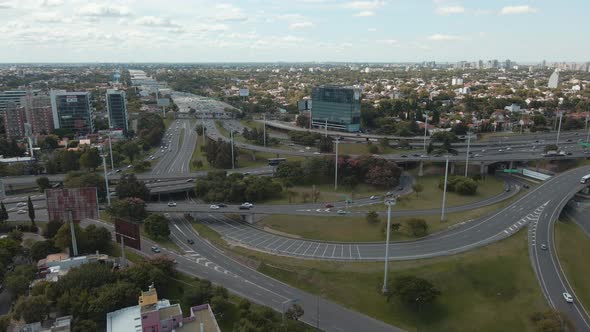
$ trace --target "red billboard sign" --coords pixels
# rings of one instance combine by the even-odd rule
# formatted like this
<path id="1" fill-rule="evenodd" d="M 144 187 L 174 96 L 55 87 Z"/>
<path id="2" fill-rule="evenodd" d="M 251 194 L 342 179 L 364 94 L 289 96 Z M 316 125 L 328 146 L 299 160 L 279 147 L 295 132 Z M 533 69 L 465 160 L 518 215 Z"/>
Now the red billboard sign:
<path id="1" fill-rule="evenodd" d="M 79 222 L 83 219 L 89 218 L 92 219 L 98 219 L 99 217 L 97 191 L 95 187 L 86 187 L 83 188 L 48 189 L 45 191 L 49 220 L 56 220 L 64 222 L 68 221 L 70 212 L 74 222 Z"/>
<path id="2" fill-rule="evenodd" d="M 125 246 L 127 246 L 141 251 L 140 232 L 140 228 L 139 223 L 137 223 L 121 219 L 115 219 L 115 229 L 116 241 L 121 244 L 121 236 L 123 236 Z"/>

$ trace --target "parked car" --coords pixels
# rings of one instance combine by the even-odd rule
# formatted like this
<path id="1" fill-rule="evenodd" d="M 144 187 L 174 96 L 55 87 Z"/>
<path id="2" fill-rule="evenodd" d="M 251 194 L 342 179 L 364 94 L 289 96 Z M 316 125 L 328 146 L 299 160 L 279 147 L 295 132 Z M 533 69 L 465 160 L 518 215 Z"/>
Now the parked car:
<path id="1" fill-rule="evenodd" d="M 196 181 L 195 180 L 191 178 L 192 179 L 187 179 L 186 182 L 189 183 Z"/>
<path id="2" fill-rule="evenodd" d="M 159 253 L 161 252 L 160 248 L 156 246 L 152 246 L 151 249 L 151 251 L 155 253 Z"/>

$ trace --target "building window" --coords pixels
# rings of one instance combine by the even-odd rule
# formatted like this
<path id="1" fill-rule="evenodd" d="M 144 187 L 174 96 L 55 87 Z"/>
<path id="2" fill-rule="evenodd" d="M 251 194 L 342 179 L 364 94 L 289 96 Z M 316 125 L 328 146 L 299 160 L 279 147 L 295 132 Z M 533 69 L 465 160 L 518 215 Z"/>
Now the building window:
<path id="1" fill-rule="evenodd" d="M 147 315 L 143 315 L 142 318 L 142 319 L 146 319 L 149 317 Z"/>

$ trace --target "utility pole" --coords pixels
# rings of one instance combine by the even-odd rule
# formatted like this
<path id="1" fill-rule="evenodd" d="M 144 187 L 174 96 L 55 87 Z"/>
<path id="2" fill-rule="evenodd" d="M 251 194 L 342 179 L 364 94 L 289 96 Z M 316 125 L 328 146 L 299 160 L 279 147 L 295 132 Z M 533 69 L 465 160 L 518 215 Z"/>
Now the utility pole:
<path id="1" fill-rule="evenodd" d="M 106 158 L 107 154 L 101 151 L 100 157 L 101 156 L 103 160 L 104 177 L 105 181 L 106 194 L 107 198 L 107 203 L 109 207 L 111 204 L 110 193 L 109 189 L 108 178 L 106 162 Z"/>
<path id="2" fill-rule="evenodd" d="M 444 183 L 443 196 L 442 207 L 441 218 L 441 222 L 444 222 L 445 220 L 445 213 L 446 197 L 447 185 L 448 167 L 449 163 L 448 154 L 446 157 L 445 174 Z"/>
<path id="3" fill-rule="evenodd" d="M 70 229 L 71 233 L 72 247 L 73 251 L 73 255 L 74 257 L 78 256 L 78 251 L 75 233 L 72 211 L 73 210 L 69 209 L 67 210 L 68 216 Z"/>
<path id="4" fill-rule="evenodd" d="M 112 132 L 112 127 L 110 127 L 109 130 L 109 144 L 111 167 L 111 171 L 114 172 L 114 163 L 112 149 L 112 144 L 111 140 Z"/>
<path id="5" fill-rule="evenodd" d="M 427 151 L 426 144 L 427 133 L 428 123 L 428 116 L 429 115 L 425 114 L 425 126 L 424 135 L 424 139 L 423 143 L 424 151 Z"/>
<path id="6" fill-rule="evenodd" d="M 556 144 L 559 148 L 559 142 L 560 132 L 562 121 L 563 114 L 561 111 L 559 114 L 559 123 L 557 135 Z"/>
<path id="7" fill-rule="evenodd" d="M 588 143 L 590 138 L 590 128 L 588 128 L 588 123 L 590 111 L 587 111 L 586 120 L 586 126 L 587 134 L 586 143 Z"/>
<path id="8" fill-rule="evenodd" d="M 468 141 L 466 157 L 465 173 L 465 177 L 469 176 L 468 175 L 468 168 L 470 148 L 470 144 L 471 132 L 468 131 L 467 133 L 468 135 Z"/>
<path id="9" fill-rule="evenodd" d="M 230 130 L 230 137 L 231 151 L 231 155 L 232 169 L 236 168 L 235 167 L 234 160 L 234 145 L 233 134 L 233 130 Z"/>
<path id="10" fill-rule="evenodd" d="M 384 294 L 388 292 L 387 285 L 388 270 L 389 250 L 389 245 L 391 225 L 391 212 L 392 208 L 396 203 L 396 198 L 387 198 L 385 201 L 385 206 L 386 204 L 388 209 L 387 212 L 387 225 L 386 234 L 385 255 L 384 278 L 382 290 Z"/>
<path id="11" fill-rule="evenodd" d="M 327 139 L 328 133 L 328 121 L 326 118 L 325 123 L 325 136 Z"/>
<path id="12" fill-rule="evenodd" d="M 317 309 L 316 313 L 317 319 L 317 323 L 316 327 L 319 331 L 320 329 L 320 308 L 319 299 L 319 295 L 316 295 L 317 305 Z"/>
<path id="13" fill-rule="evenodd" d="M 338 174 L 338 149 L 339 141 L 340 137 L 336 137 L 335 140 L 335 172 L 334 185 L 334 189 L 337 190 L 337 186 L 338 186 L 337 182 Z"/>
<path id="14" fill-rule="evenodd" d="M 263 133 L 264 147 L 266 147 L 266 116 L 267 115 L 263 114 Z"/>

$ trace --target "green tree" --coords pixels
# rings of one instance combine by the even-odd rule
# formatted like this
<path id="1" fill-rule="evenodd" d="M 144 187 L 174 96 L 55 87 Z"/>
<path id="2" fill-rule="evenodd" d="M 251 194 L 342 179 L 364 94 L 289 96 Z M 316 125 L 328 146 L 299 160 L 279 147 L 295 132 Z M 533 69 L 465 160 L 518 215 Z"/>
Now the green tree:
<path id="1" fill-rule="evenodd" d="M 550 151 L 558 151 L 558 149 L 559 149 L 557 145 L 553 144 L 549 144 L 544 147 L 544 152 L 546 153 Z"/>
<path id="2" fill-rule="evenodd" d="M 103 176 L 97 173 L 77 172 L 69 172 L 66 176 L 64 180 L 64 187 L 68 188 L 97 187 L 97 195 L 100 200 L 106 200 L 106 187 L 105 182 Z"/>
<path id="3" fill-rule="evenodd" d="M 81 154 L 79 162 L 80 162 L 80 166 L 84 168 L 93 170 L 94 171 L 97 167 L 101 165 L 102 160 L 98 150 L 97 148 L 90 148 L 92 149 L 88 149 Z"/>
<path id="4" fill-rule="evenodd" d="M 59 252 L 59 249 L 55 247 L 53 240 L 47 240 L 45 241 L 40 241 L 33 243 L 30 249 L 30 254 L 32 259 L 36 261 L 46 257 L 47 255 Z"/>
<path id="5" fill-rule="evenodd" d="M 19 295 L 25 294 L 29 287 L 30 282 L 34 279 L 35 275 L 35 271 L 33 267 L 29 265 L 19 265 L 11 272 L 7 273 L 4 282 L 6 288 L 10 290 L 16 298 Z"/>
<path id="6" fill-rule="evenodd" d="M 413 191 L 415 192 L 417 196 L 420 196 L 420 193 L 423 192 L 424 188 L 424 186 L 422 184 L 416 183 L 412 186 Z"/>
<path id="7" fill-rule="evenodd" d="M 145 200 L 149 199 L 149 190 L 143 181 L 137 179 L 136 175 L 132 173 L 122 175 L 116 187 L 116 191 L 119 199 L 122 199 L 130 197 L 134 197 L 139 198 Z"/>
<path id="8" fill-rule="evenodd" d="M 27 206 L 28 208 L 28 215 L 33 226 L 35 226 L 35 210 L 30 196 L 28 196 Z"/>
<path id="9" fill-rule="evenodd" d="M 50 189 L 51 187 L 51 185 L 49 179 L 46 177 L 41 177 L 36 180 L 36 182 L 40 192 L 42 193 L 46 190 L 44 189 Z"/>
<path id="10" fill-rule="evenodd" d="M 4 222 L 4 221 L 8 220 L 9 216 L 6 208 L 3 202 L 0 202 L 0 222 Z"/>
<path id="11" fill-rule="evenodd" d="M 17 319 L 21 318 L 27 323 L 31 323 L 41 321 L 49 314 L 50 307 L 48 299 L 43 295 L 34 296 L 20 297 L 16 304 L 14 312 Z"/>
<path id="12" fill-rule="evenodd" d="M 419 309 L 421 305 L 433 303 L 441 293 L 434 285 L 427 280 L 414 276 L 400 276 L 402 277 L 397 277 L 390 281 L 386 295 L 388 303 L 394 295 L 403 303 L 413 309 Z"/>
<path id="13" fill-rule="evenodd" d="M 54 220 L 48 222 L 44 231 L 44 232 L 43 236 L 48 239 L 50 239 L 54 237 L 62 226 L 63 225 L 62 221 Z"/>
<path id="14" fill-rule="evenodd" d="M 427 222 L 423 219 L 419 218 L 411 218 L 406 221 L 406 224 L 411 234 L 416 237 L 422 237 L 427 235 L 428 233 L 428 226 Z"/>
<path id="15" fill-rule="evenodd" d="M 366 214 L 366 221 L 370 224 L 376 224 L 380 222 L 378 213 L 374 211 L 371 211 Z"/>
<path id="16" fill-rule="evenodd" d="M 139 198 L 132 197 L 114 201 L 107 209 L 107 210 L 112 217 L 120 218 L 125 219 L 131 221 L 139 221 L 143 220 L 147 217 L 147 213 L 145 201 Z"/>
<path id="17" fill-rule="evenodd" d="M 140 153 L 140 149 L 138 145 L 134 142 L 130 141 L 126 143 L 121 147 L 121 148 L 124 155 L 126 155 L 129 159 L 132 164 L 133 162 L 135 157 Z"/>
<path id="18" fill-rule="evenodd" d="M 94 321 L 90 320 L 78 320 L 73 323 L 73 332 L 98 332 L 98 327 L 96 323 Z"/>
<path id="19" fill-rule="evenodd" d="M 285 313 L 285 317 L 292 320 L 297 320 L 304 315 L 304 310 L 299 304 L 295 303 L 289 307 Z"/>
<path id="20" fill-rule="evenodd" d="M 554 309 L 543 312 L 536 312 L 531 316 L 531 320 L 535 327 L 535 331 L 540 332 L 561 332 L 574 331 L 575 329 L 574 325 L 567 315 L 557 310 Z"/>
<path id="21" fill-rule="evenodd" d="M 148 235 L 153 238 L 167 238 L 170 234 L 170 230 L 168 224 L 168 220 L 163 216 L 159 214 L 153 214 L 146 218 L 144 222 L 145 230 Z"/>

